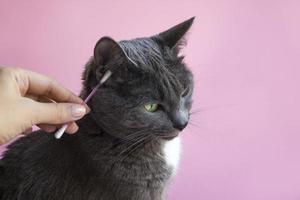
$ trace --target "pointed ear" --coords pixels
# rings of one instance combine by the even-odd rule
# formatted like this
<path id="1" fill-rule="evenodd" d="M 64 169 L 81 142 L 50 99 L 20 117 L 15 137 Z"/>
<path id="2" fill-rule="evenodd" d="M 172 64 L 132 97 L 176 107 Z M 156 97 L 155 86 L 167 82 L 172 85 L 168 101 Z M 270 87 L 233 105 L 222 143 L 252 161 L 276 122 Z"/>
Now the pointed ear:
<path id="1" fill-rule="evenodd" d="M 176 46 L 176 45 L 183 37 L 189 29 L 191 26 L 193 22 L 195 17 L 194 17 L 187 20 L 163 32 L 158 35 L 164 42 L 169 48 L 172 48 Z"/>
<path id="2" fill-rule="evenodd" d="M 84 98 L 100 80 L 104 72 L 106 67 L 108 68 L 112 65 L 121 61 L 128 61 L 127 57 L 125 53 L 121 47 L 116 41 L 109 37 L 102 37 L 96 44 L 94 50 L 94 54 L 90 61 L 86 64 L 86 67 L 83 74 L 83 78 L 84 90 L 82 91 L 82 95 Z M 126 59 L 121 59 L 124 58 Z"/>
<path id="3" fill-rule="evenodd" d="M 104 66 L 111 62 L 116 56 L 118 56 L 122 55 L 126 56 L 122 49 L 116 41 L 109 37 L 102 37 L 96 44 L 94 50 L 94 60 L 96 65 L 100 66 Z"/>
<path id="4" fill-rule="evenodd" d="M 109 37 L 102 37 L 96 44 L 94 50 L 94 55 L 86 65 L 82 78 L 83 80 L 84 89 L 80 95 L 84 98 L 101 79 L 105 71 L 109 69 L 113 70 L 118 69 L 117 72 L 120 71 L 124 72 L 126 69 L 132 65 L 136 65 L 136 63 L 128 57 L 122 47 L 116 41 Z"/>

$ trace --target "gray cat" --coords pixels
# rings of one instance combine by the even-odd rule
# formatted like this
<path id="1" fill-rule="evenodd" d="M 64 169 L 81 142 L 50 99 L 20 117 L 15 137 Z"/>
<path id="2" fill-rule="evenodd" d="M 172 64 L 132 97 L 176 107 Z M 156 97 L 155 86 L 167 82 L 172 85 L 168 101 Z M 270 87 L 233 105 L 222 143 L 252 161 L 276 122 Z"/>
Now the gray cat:
<path id="1" fill-rule="evenodd" d="M 194 17 L 155 36 L 125 41 L 116 42 L 108 37 L 101 38 L 96 45 L 93 56 L 88 63 L 83 74 L 83 88 L 81 94 L 83 99 L 87 96 L 99 81 L 105 71 L 111 67 L 118 67 L 109 80 L 99 89 L 89 103 L 91 113 L 78 121 L 79 131 L 74 135 L 65 134 L 60 140 L 56 140 L 53 135 L 38 131 L 11 144 L 0 163 L 0 200 L 7 200 L 160 200 L 165 199 L 167 185 L 174 174 L 178 163 L 180 146 L 179 132 L 185 128 L 188 123 L 192 100 L 193 82 L 192 74 L 183 62 L 183 57 L 178 54 L 183 43 L 185 34 L 192 24 Z"/>

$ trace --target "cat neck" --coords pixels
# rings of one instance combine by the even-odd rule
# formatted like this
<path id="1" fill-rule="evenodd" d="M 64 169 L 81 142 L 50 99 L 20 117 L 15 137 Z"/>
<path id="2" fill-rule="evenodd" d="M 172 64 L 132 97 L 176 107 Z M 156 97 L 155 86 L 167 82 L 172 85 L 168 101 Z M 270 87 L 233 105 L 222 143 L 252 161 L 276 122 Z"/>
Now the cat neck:
<path id="1" fill-rule="evenodd" d="M 92 137 L 94 138 L 98 136 L 103 140 L 105 138 L 106 141 L 110 141 L 110 143 L 115 144 L 125 143 L 124 144 L 124 146 L 128 145 L 132 145 L 129 143 L 127 143 L 121 139 L 113 136 L 108 132 L 105 131 L 96 121 L 92 115 L 92 113 L 89 114 L 85 116 L 81 119 L 77 121 L 79 128 L 78 134 L 85 137 Z M 157 140 L 150 142 L 152 144 L 160 145 L 161 142 Z"/>
<path id="2" fill-rule="evenodd" d="M 98 163 L 103 163 L 105 159 L 106 164 L 111 167 L 117 164 L 123 165 L 121 163 L 128 162 L 138 164 L 143 164 L 144 166 L 152 168 L 156 170 L 163 170 L 168 169 L 167 171 L 171 169 L 176 169 L 178 164 L 180 151 L 180 142 L 178 137 L 170 141 L 155 139 L 148 141 L 144 143 L 140 143 L 135 141 L 128 142 L 114 137 L 104 131 L 96 122 L 91 115 L 87 115 L 82 119 L 77 122 L 80 128 L 78 133 L 79 137 L 79 142 L 82 149 Z"/>
<path id="3" fill-rule="evenodd" d="M 124 154 L 129 152 L 130 150 L 132 154 L 138 153 L 136 154 L 143 155 L 153 155 L 157 156 L 162 154 L 162 147 L 165 142 L 157 139 L 149 140 L 143 143 L 136 141 L 125 141 L 119 138 L 117 138 L 108 133 L 96 122 L 91 114 L 87 114 L 83 119 L 77 121 L 79 128 L 78 134 L 81 139 L 80 140 L 81 143 L 87 143 L 96 145 L 96 144 L 100 145 L 100 143 L 107 148 L 111 149 L 115 155 L 123 152 Z M 82 145 L 85 146 L 87 145 Z M 88 148 L 90 147 L 85 147 Z"/>

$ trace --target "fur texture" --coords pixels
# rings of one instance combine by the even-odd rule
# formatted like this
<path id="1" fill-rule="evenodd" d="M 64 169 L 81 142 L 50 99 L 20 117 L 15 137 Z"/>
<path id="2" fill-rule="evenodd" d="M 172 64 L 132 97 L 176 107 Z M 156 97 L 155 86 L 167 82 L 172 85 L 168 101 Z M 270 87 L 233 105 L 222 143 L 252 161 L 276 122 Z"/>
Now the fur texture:
<path id="1" fill-rule="evenodd" d="M 114 68 L 112 77 L 97 92 L 89 104 L 93 112 L 78 121 L 79 131 L 74 135 L 65 134 L 60 140 L 56 140 L 52 134 L 48 134 L 38 131 L 20 139 L 11 144 L 0 163 L 0 200 L 128 200 L 164 200 L 167 185 L 178 164 L 180 148 L 178 134 L 186 125 L 188 121 L 193 86 L 192 75 L 183 62 L 183 57 L 178 55 L 180 46 L 184 35 L 192 24 L 193 18 L 153 37 L 116 42 L 108 37 L 101 38 L 95 47 L 94 55 L 89 61 L 83 74 L 83 88 L 80 96 L 84 99 L 100 79 L 105 70 Z M 158 109 L 154 112 L 147 111 L 143 106 L 149 102 L 159 104 Z"/>

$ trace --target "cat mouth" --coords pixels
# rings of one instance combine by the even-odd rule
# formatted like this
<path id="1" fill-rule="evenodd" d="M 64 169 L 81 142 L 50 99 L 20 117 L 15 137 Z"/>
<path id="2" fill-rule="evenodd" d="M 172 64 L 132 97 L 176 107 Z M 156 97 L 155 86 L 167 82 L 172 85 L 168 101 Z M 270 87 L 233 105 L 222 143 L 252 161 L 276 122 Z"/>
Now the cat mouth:
<path id="1" fill-rule="evenodd" d="M 171 140 L 175 138 L 179 135 L 180 131 L 176 130 L 174 131 L 173 131 L 170 133 L 164 135 L 160 135 L 160 139 L 161 138 L 165 140 Z"/>

